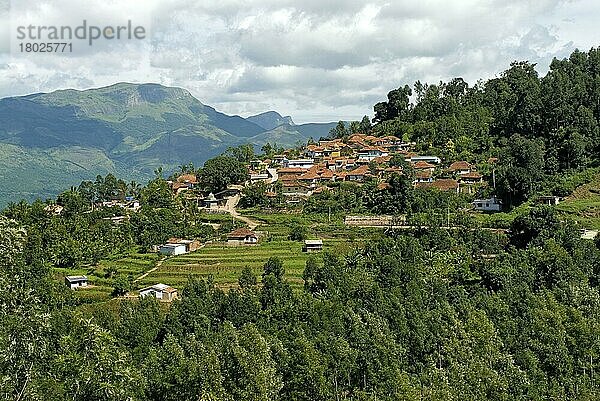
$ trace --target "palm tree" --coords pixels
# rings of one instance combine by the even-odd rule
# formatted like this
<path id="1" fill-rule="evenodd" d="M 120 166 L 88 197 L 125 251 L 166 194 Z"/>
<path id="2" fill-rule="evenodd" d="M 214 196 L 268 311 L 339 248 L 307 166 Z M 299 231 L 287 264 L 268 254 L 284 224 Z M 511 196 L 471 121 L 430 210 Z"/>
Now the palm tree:
<path id="1" fill-rule="evenodd" d="M 131 197 L 138 198 L 140 193 L 141 187 L 141 185 L 135 181 L 133 179 L 128 185 L 128 191 Z"/>

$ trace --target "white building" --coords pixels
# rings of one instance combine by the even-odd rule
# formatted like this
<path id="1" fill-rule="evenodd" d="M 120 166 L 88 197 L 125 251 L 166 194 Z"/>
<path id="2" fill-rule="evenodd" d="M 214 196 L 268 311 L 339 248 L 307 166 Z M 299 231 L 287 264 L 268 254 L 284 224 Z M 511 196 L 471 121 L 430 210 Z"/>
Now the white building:
<path id="1" fill-rule="evenodd" d="M 561 199 L 560 197 L 556 196 L 539 196 L 537 200 L 537 203 L 550 206 L 558 205 L 560 203 Z"/>
<path id="2" fill-rule="evenodd" d="M 141 289 L 139 295 L 140 297 L 151 296 L 155 297 L 157 299 L 164 301 L 170 301 L 174 300 L 177 296 L 177 291 L 176 289 L 165 284 L 159 283 L 147 288 Z"/>
<path id="3" fill-rule="evenodd" d="M 169 255 L 174 255 L 172 256 L 184 254 L 186 253 L 186 246 L 187 245 L 178 243 L 176 244 L 170 243 L 166 243 L 168 244 L 161 245 L 159 248 L 159 252 L 162 254 Z"/>
<path id="4" fill-rule="evenodd" d="M 204 199 L 203 202 L 204 207 L 208 209 L 217 209 L 218 207 L 218 201 L 215 196 L 212 192 L 210 192 L 207 198 Z"/>
<path id="5" fill-rule="evenodd" d="M 435 156 L 422 156 L 416 155 L 409 158 L 411 160 L 405 159 L 408 161 L 415 163 L 419 161 L 424 161 L 424 162 L 437 164 L 441 163 L 441 159 L 439 157 Z"/>
<path id="6" fill-rule="evenodd" d="M 87 284 L 88 278 L 84 275 L 80 276 L 66 276 L 65 279 L 65 284 L 71 289 L 76 289 L 80 287 L 87 287 L 88 283 Z"/>
<path id="7" fill-rule="evenodd" d="M 362 149 L 358 152 L 358 156 L 359 160 L 364 161 L 369 161 L 369 162 L 379 157 L 389 156 L 388 155 L 389 153 L 384 149 L 377 147 L 366 147 Z"/>
<path id="8" fill-rule="evenodd" d="M 303 250 L 304 251 L 309 253 L 322 251 L 323 247 L 323 241 L 321 240 L 305 240 L 305 244 Z"/>
<path id="9" fill-rule="evenodd" d="M 293 160 L 284 159 L 283 162 L 283 166 L 286 168 L 299 168 L 308 169 L 314 166 L 314 160 L 312 159 L 291 159 Z"/>
<path id="10" fill-rule="evenodd" d="M 488 199 L 477 199 L 472 202 L 474 209 L 480 211 L 484 211 L 497 212 L 502 210 L 502 201 L 496 197 L 492 197 Z"/>

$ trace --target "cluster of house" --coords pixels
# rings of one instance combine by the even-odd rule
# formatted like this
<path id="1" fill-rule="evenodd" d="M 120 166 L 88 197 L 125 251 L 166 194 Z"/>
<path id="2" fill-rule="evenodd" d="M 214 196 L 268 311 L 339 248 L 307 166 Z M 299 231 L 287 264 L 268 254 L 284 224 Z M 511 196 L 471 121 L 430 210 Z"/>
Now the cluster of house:
<path id="1" fill-rule="evenodd" d="M 139 296 L 140 298 L 148 296 L 152 296 L 161 301 L 165 301 L 170 302 L 177 298 L 177 289 L 162 283 L 159 283 L 139 290 Z M 66 286 L 73 290 L 80 288 L 84 288 L 88 287 L 88 278 L 84 274 L 79 276 L 65 276 L 65 282 Z"/>
<path id="2" fill-rule="evenodd" d="M 177 177 L 175 181 L 171 180 L 167 181 L 167 182 L 171 188 L 176 194 L 180 194 L 182 192 L 186 190 L 195 188 L 198 184 L 198 180 L 196 174 L 185 173 L 187 174 L 182 174 Z"/>
<path id="3" fill-rule="evenodd" d="M 441 168 L 442 161 L 438 156 L 419 155 L 411 151 L 415 143 L 405 142 L 394 136 L 377 137 L 361 134 L 351 135 L 345 142 L 340 139 L 330 140 L 322 140 L 317 144 L 310 144 L 303 149 L 303 158 L 287 158 L 288 153 L 275 156 L 271 159 L 253 161 L 250 165 L 250 182 L 264 181 L 269 184 L 280 182 L 282 186 L 282 191 L 289 203 L 296 202 L 322 190 L 331 182 L 347 181 L 360 183 L 370 178 L 377 178 L 380 182 L 378 189 L 382 190 L 388 187 L 387 179 L 394 173 L 403 174 L 402 167 L 389 165 L 393 156 L 399 154 L 410 164 L 415 173 L 413 185 L 424 188 L 430 187 L 445 191 L 474 193 L 476 186 L 483 184 L 483 177 L 472 164 L 462 160 L 454 162 L 447 168 Z M 268 192 L 267 196 L 274 196 L 274 192 Z"/>
<path id="4" fill-rule="evenodd" d="M 187 173 L 179 175 L 175 180 L 168 180 L 167 183 L 175 195 L 184 194 L 187 199 L 195 200 L 198 206 L 208 211 L 217 211 L 226 205 L 228 199 L 240 194 L 245 186 L 242 185 L 228 185 L 225 189 L 215 193 L 211 192 L 207 195 L 201 195 L 202 191 L 188 191 L 193 189 L 197 189 L 199 184 L 197 176 L 194 174 Z M 260 175 L 260 180 L 264 180 L 268 176 L 268 172 Z M 250 182 L 252 182 L 252 173 L 250 176 Z M 274 173 L 274 170 L 269 169 Z M 275 178 L 273 182 L 277 180 Z"/>
<path id="5" fill-rule="evenodd" d="M 128 211 L 137 212 L 140 208 L 140 201 L 134 198 L 135 197 L 128 196 L 121 200 L 114 200 L 97 202 L 92 204 L 92 210 L 99 208 L 112 207 L 119 207 Z M 58 216 L 62 214 L 64 210 L 64 207 L 56 203 L 52 203 L 45 206 L 44 210 L 51 215 Z M 116 222 L 120 222 L 126 219 L 126 216 L 119 216 L 120 218 L 115 218 L 114 221 Z M 105 219 L 111 219 L 110 217 Z"/>

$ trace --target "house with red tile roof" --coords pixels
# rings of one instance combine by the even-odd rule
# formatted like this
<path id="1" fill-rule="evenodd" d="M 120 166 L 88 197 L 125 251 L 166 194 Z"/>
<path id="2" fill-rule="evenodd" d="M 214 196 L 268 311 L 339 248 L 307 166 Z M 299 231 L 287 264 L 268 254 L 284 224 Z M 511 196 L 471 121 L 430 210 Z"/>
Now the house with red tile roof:
<path id="1" fill-rule="evenodd" d="M 483 182 L 483 176 L 480 174 L 476 172 L 469 172 L 471 173 L 460 174 L 458 178 L 461 183 L 468 184 L 478 184 Z"/>
<path id="2" fill-rule="evenodd" d="M 230 232 L 227 236 L 227 243 L 230 245 L 245 245 L 254 244 L 258 243 L 258 238 L 257 234 L 250 230 L 245 228 L 240 228 Z"/>
<path id="3" fill-rule="evenodd" d="M 469 163 L 465 161 L 456 161 L 451 164 L 448 169 L 449 172 L 454 173 L 459 175 L 468 174 L 472 172 L 473 168 L 473 166 Z"/>
<path id="4" fill-rule="evenodd" d="M 459 191 L 459 184 L 456 180 L 452 179 L 436 179 L 431 183 L 431 187 L 435 188 L 441 191 L 455 192 L 458 193 Z"/>
<path id="5" fill-rule="evenodd" d="M 366 177 L 371 175 L 370 171 L 369 166 L 365 165 L 363 165 L 347 173 L 346 177 L 346 181 L 357 181 L 361 182 L 365 180 Z"/>
<path id="6" fill-rule="evenodd" d="M 385 190 L 391 188 L 391 185 L 387 182 L 382 182 L 377 185 L 377 190 Z"/>
<path id="7" fill-rule="evenodd" d="M 418 161 L 414 163 L 413 162 L 412 166 L 415 170 L 428 171 L 432 172 L 435 170 L 436 166 L 425 161 Z"/>
<path id="8" fill-rule="evenodd" d="M 420 170 L 415 172 L 415 176 L 414 183 L 431 183 L 433 180 L 432 176 L 432 172 L 429 170 Z"/>

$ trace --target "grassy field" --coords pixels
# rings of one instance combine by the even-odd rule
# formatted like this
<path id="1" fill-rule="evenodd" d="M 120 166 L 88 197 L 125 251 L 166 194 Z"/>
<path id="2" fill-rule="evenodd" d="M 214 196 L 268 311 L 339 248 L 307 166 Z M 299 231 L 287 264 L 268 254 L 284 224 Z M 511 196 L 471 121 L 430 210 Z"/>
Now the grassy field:
<path id="1" fill-rule="evenodd" d="M 560 203 L 556 208 L 565 214 L 583 228 L 600 230 L 600 174 L 597 174 L 591 182 L 580 186 L 569 196 L 565 198 L 564 202 Z"/>
<path id="2" fill-rule="evenodd" d="M 152 268 L 160 258 L 159 254 L 151 253 L 138 253 L 133 251 L 129 255 L 119 258 L 104 260 L 95 266 L 86 266 L 74 269 L 58 268 L 53 269 L 54 277 L 58 280 L 62 280 L 65 275 L 86 275 L 89 280 L 90 286 L 85 289 L 78 290 L 77 294 L 83 298 L 88 298 L 95 301 L 103 301 L 111 298 L 111 293 L 113 289 L 112 279 L 109 275 L 109 271 L 113 271 L 113 277 L 123 275 L 135 278 Z"/>
<path id="3" fill-rule="evenodd" d="M 180 288 L 184 286 L 189 276 L 205 278 L 212 275 L 217 285 L 226 288 L 235 286 L 243 268 L 249 266 L 260 279 L 263 267 L 269 257 L 276 256 L 283 260 L 286 273 L 285 277 L 297 288 L 303 284 L 302 275 L 308 255 L 302 251 L 302 243 L 291 241 L 287 239 L 291 226 L 296 223 L 306 226 L 308 238 L 319 238 L 324 240 L 324 249 L 339 253 L 361 244 L 368 238 L 375 238 L 383 235 L 382 230 L 349 228 L 345 227 L 341 216 L 286 214 L 271 214 L 254 209 L 241 211 L 242 214 L 261 224 L 256 230 L 263 235 L 257 246 L 229 246 L 221 242 L 208 244 L 196 252 L 167 259 L 158 269 L 147 276 L 139 283 L 140 287 L 160 282 Z M 312 254 L 318 258 L 321 254 Z"/>
<path id="4" fill-rule="evenodd" d="M 263 230 L 269 234 L 272 238 L 281 239 L 286 239 L 290 231 L 291 226 L 295 224 L 301 224 L 307 228 L 308 238 L 335 239 L 340 239 L 352 241 L 358 238 L 376 238 L 382 236 L 382 230 L 378 229 L 366 229 L 345 226 L 343 222 L 344 216 L 341 214 L 335 215 L 319 214 L 305 215 L 298 213 L 265 213 L 259 210 L 254 209 L 242 210 L 241 214 L 261 223 L 257 230 Z"/>
<path id="5" fill-rule="evenodd" d="M 302 243 L 285 240 L 275 240 L 273 241 L 265 241 L 253 246 L 229 246 L 223 243 L 212 243 L 195 252 L 167 259 L 158 269 L 147 276 L 138 284 L 142 286 L 154 284 L 159 282 L 171 285 L 177 288 L 183 287 L 190 276 L 205 278 L 212 275 L 216 284 L 224 288 L 229 288 L 235 286 L 243 268 L 247 266 L 260 278 L 264 264 L 269 257 L 276 256 L 284 260 L 285 278 L 290 281 L 293 286 L 298 287 L 302 285 L 302 274 L 309 254 L 302 252 Z M 324 249 L 338 251 L 353 245 L 349 242 L 337 239 L 324 240 Z M 313 254 L 318 258 L 320 254 Z"/>
<path id="6" fill-rule="evenodd" d="M 264 263 L 272 256 L 280 257 L 283 261 L 287 279 L 298 289 L 302 284 L 302 275 L 308 255 L 302 251 L 303 243 L 288 240 L 291 224 L 298 223 L 304 225 L 307 229 L 308 238 L 321 238 L 324 242 L 324 249 L 340 253 L 363 243 L 365 239 L 381 236 L 383 230 L 350 228 L 344 227 L 341 216 L 308 216 L 289 214 L 269 214 L 254 210 L 242 212 L 261 224 L 256 230 L 262 235 L 259 244 L 255 246 L 229 246 L 222 242 L 209 243 L 203 248 L 193 253 L 168 258 L 163 261 L 159 268 L 134 284 L 134 290 L 158 283 L 164 283 L 180 289 L 184 286 L 190 276 L 205 278 L 212 276 L 217 284 L 223 288 L 230 288 L 237 285 L 238 278 L 243 268 L 249 266 L 260 279 Z M 136 278 L 155 267 L 162 255 L 151 253 L 143 254 L 133 250 L 128 256 L 102 261 L 97 266 L 88 266 L 72 269 L 55 268 L 54 272 L 56 280 L 62 280 L 65 275 L 87 275 L 91 284 L 89 288 L 77 291 L 77 295 L 92 301 L 105 301 L 111 298 L 114 277 L 121 275 Z M 206 215 L 211 222 L 221 222 L 230 221 L 230 215 Z M 319 259 L 321 254 L 313 254 Z"/>

